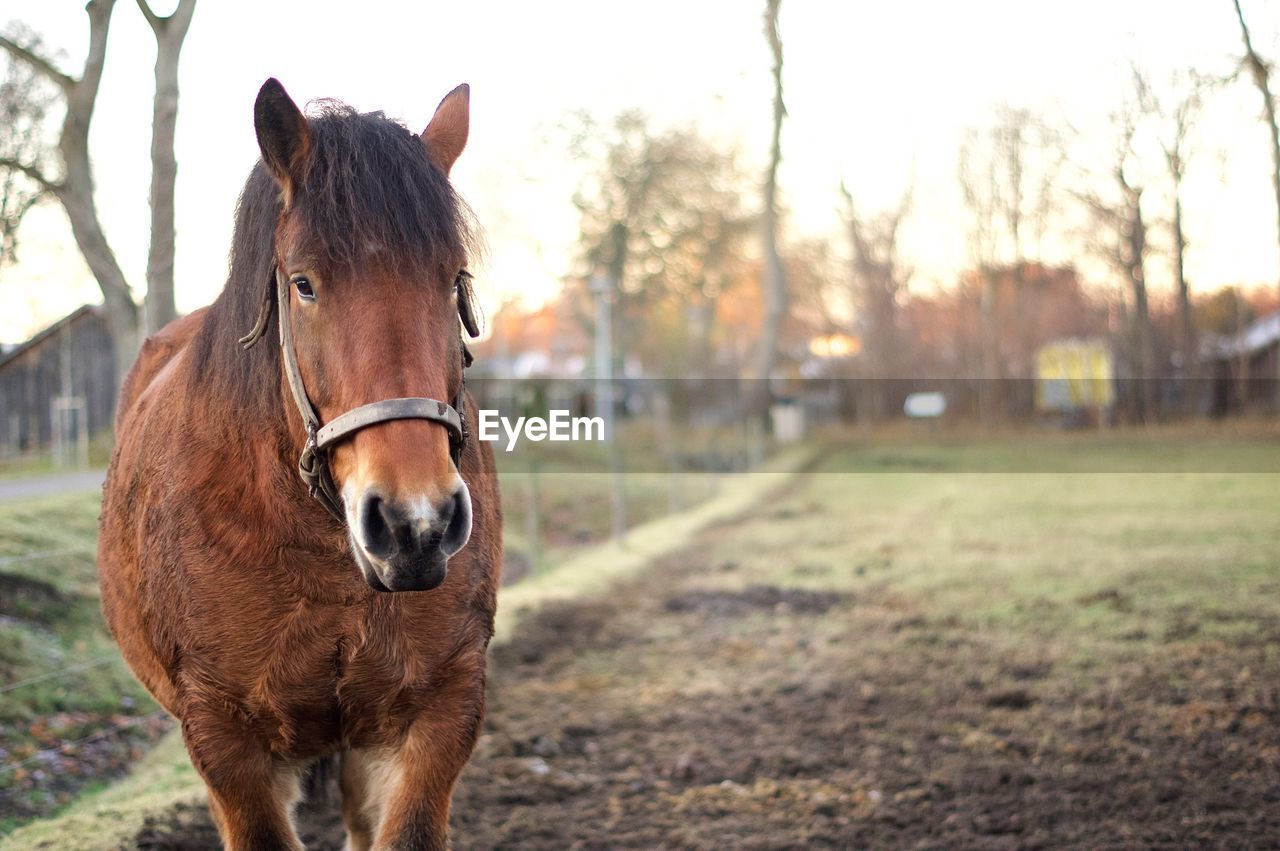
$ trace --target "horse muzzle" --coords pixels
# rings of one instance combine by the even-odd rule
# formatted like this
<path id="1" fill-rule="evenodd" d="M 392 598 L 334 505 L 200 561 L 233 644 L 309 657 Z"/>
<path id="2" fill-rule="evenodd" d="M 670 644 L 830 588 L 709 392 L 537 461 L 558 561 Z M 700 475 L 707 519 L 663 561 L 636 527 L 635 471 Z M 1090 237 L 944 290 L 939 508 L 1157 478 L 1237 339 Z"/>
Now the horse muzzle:
<path id="1" fill-rule="evenodd" d="M 447 576 L 448 560 L 466 545 L 472 526 L 472 508 L 468 488 L 459 480 L 452 494 L 440 503 L 433 504 L 427 499 L 391 500 L 375 489 L 368 489 L 348 504 L 347 512 L 354 554 L 366 581 L 374 590 L 394 592 L 431 590 L 439 586 Z"/>

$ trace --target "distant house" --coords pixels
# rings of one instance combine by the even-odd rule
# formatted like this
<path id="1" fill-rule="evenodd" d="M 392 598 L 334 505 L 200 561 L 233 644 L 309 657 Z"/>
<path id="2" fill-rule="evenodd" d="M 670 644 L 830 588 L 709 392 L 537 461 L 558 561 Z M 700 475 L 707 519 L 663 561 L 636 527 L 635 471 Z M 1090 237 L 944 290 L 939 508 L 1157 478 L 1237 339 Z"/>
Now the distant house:
<path id="1" fill-rule="evenodd" d="M 67 439 L 95 435 L 111 428 L 118 386 L 113 343 L 102 306 L 85 305 L 13 348 L 0 354 L 0 454 L 9 455 L 43 449 L 54 442 L 56 433 Z"/>
<path id="2" fill-rule="evenodd" d="M 1258 318 L 1237 336 L 1212 340 L 1205 347 L 1203 357 L 1209 367 L 1212 384 L 1210 412 L 1217 417 L 1244 409 L 1270 408 L 1276 404 L 1277 384 L 1280 379 L 1280 310 Z"/>

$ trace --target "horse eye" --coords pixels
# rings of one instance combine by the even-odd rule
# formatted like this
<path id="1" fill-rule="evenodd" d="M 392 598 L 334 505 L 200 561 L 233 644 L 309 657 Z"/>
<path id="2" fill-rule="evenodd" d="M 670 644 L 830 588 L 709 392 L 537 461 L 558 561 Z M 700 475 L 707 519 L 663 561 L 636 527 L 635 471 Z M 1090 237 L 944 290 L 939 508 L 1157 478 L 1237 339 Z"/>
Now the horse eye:
<path id="1" fill-rule="evenodd" d="M 315 293 L 310 282 L 307 278 L 299 276 L 292 280 L 300 298 L 310 301 L 315 301 Z"/>

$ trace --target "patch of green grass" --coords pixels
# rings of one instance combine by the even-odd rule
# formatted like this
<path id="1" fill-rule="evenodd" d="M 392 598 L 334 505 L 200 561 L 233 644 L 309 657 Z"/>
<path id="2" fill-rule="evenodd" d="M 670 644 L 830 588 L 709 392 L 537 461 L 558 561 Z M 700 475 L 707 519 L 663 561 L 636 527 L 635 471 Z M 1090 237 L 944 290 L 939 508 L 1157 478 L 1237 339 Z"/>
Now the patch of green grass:
<path id="1" fill-rule="evenodd" d="M 1208 641 L 1220 636 L 1273 635 L 1280 618 L 1280 472 L 1245 472 L 1276 469 L 1276 443 L 1269 438 L 1181 435 L 1168 441 L 1127 435 L 1113 438 L 1050 434 L 1007 437 L 1003 451 L 999 441 L 984 439 L 961 445 L 894 443 L 836 444 L 806 486 L 724 545 L 723 557 L 746 566 L 741 582 L 768 580 L 899 598 L 931 619 L 951 619 L 969 629 L 998 633 L 1013 645 L 1058 646 L 1065 657 L 1087 665 L 1164 646 Z M 1072 454 L 1119 458 L 1113 471 L 1080 472 Z M 1027 457 L 1057 459 L 1030 472 L 1011 472 Z M 1200 472 L 1187 472 L 1192 455 Z"/>
<path id="2" fill-rule="evenodd" d="M 30 822 L 6 838 L 3 844 L 6 849 L 116 848 L 125 846 L 129 838 L 142 824 L 138 814 L 159 812 L 180 802 L 198 799 L 204 792 L 203 783 L 189 762 L 180 734 L 174 730 L 140 761 L 129 775 L 114 784 L 96 784 L 77 799 L 57 812 L 56 817 Z"/>
<path id="3" fill-rule="evenodd" d="M 56 465 L 51 452 L 45 451 L 32 454 L 0 459 L 0 479 L 23 478 L 63 472 L 67 469 Z M 90 468 L 103 468 L 109 463 L 114 441 L 114 433 L 109 431 L 101 433 L 89 441 L 88 464 Z"/>
<path id="4" fill-rule="evenodd" d="M 828 469 L 849 472 L 1090 473 L 1236 473 L 1261 472 L 1280 473 L 1280 430 L 1259 428 L 1243 431 L 1202 426 L 1143 430 L 1125 429 L 1097 432 L 1022 432 L 1006 434 L 974 434 L 961 432 L 893 430 L 873 433 L 855 450 L 842 453 Z"/>
<path id="5" fill-rule="evenodd" d="M 102 620 L 94 559 L 99 499 L 95 493 L 0 501 L 0 689 L 0 737 L 5 751 L 0 763 L 0 788 L 7 805 L 0 831 L 10 829 L 22 819 L 20 814 L 43 811 L 62 802 L 63 789 L 55 795 L 30 779 L 36 753 L 90 736 L 128 716 L 145 714 L 157 710 L 147 694 L 128 672 Z"/>
<path id="6" fill-rule="evenodd" d="M 8 686 L 111 655 L 115 649 L 100 615 L 94 554 L 97 529 L 98 495 L 89 493 L 0 502 L 0 589 L 4 619 L 0 620 L 0 673 Z M 119 706 L 122 698 L 138 699 L 141 695 L 118 663 L 113 666 L 97 666 L 0 692 L 0 725 L 52 711 L 98 710 Z"/>
<path id="7" fill-rule="evenodd" d="M 62 587 L 81 583 L 85 577 L 94 578 L 93 559 L 96 548 L 97 522 L 100 499 L 96 492 L 0 501 L 0 570 L 35 577 L 45 577 Z M 65 562 L 56 561 L 68 556 Z"/>
<path id="8" fill-rule="evenodd" d="M 688 470 L 679 459 L 668 456 L 668 448 L 650 428 L 625 426 L 617 436 L 623 453 L 616 476 L 611 472 L 607 446 L 599 443 L 525 443 L 510 455 L 495 443 L 495 454 L 501 482 L 504 513 L 504 542 L 508 556 L 536 561 L 535 570 L 559 563 L 576 551 L 609 539 L 612 535 L 615 488 L 622 493 L 625 527 L 629 529 L 674 512 L 690 509 L 715 495 L 724 474 Z"/>

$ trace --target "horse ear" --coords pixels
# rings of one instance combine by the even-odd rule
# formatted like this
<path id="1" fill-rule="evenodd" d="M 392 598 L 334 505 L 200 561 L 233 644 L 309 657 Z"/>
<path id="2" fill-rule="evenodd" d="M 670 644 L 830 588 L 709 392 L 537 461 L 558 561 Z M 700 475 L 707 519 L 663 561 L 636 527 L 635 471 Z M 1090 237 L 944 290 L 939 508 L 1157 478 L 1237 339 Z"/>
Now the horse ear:
<path id="1" fill-rule="evenodd" d="M 464 148 L 468 137 L 469 127 L 469 85 L 464 83 L 448 93 L 438 106 L 431 120 L 421 136 L 427 148 L 429 159 L 447 175 Z"/>
<path id="2" fill-rule="evenodd" d="M 286 206 L 290 203 L 294 190 L 304 177 L 311 146 L 310 130 L 305 117 L 277 79 L 271 77 L 262 86 L 255 101 L 254 118 L 255 129 L 263 162 L 279 184 L 284 195 Z"/>

